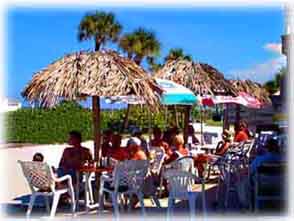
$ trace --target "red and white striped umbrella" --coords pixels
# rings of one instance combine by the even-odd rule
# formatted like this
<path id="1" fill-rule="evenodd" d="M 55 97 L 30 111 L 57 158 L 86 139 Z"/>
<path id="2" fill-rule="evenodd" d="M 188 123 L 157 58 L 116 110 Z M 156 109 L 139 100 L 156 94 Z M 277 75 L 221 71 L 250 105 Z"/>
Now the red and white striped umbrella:
<path id="1" fill-rule="evenodd" d="M 201 100 L 201 104 L 207 106 L 213 106 L 217 104 L 226 104 L 230 103 L 234 104 L 238 104 L 251 108 L 258 109 L 262 107 L 262 103 L 256 98 L 244 92 L 240 92 L 238 96 L 237 97 L 229 96 L 223 96 L 203 97 L 199 100 Z"/>

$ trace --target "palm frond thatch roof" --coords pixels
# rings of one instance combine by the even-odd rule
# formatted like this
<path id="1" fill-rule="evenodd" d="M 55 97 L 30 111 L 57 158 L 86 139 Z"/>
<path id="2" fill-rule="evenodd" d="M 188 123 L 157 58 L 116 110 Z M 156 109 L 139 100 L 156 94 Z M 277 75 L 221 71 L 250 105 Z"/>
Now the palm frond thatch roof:
<path id="1" fill-rule="evenodd" d="M 263 86 L 256 82 L 254 82 L 250 80 L 230 80 L 230 82 L 233 86 L 238 92 L 244 92 L 251 95 L 258 99 L 261 103 L 266 104 L 271 104 L 270 94 L 269 93 Z"/>
<path id="2" fill-rule="evenodd" d="M 171 80 L 188 88 L 192 90 L 196 94 L 201 96 L 206 95 L 237 95 L 237 92 L 224 77 L 224 75 L 210 65 L 202 63 L 196 63 L 183 59 L 178 59 L 176 60 L 170 60 L 158 71 L 155 74 L 156 77 Z"/>
<path id="3" fill-rule="evenodd" d="M 46 68 L 36 73 L 31 80 L 22 93 L 24 97 L 30 101 L 39 101 L 42 106 L 50 107 L 56 104 L 60 99 L 71 100 L 79 100 L 89 96 L 124 96 L 132 94 L 141 97 L 150 107 L 157 108 L 159 99 L 154 90 L 160 90 L 154 80 L 148 76 L 146 72 L 132 61 L 119 55 L 113 51 L 107 51 L 89 52 L 84 51 L 70 54 L 69 54 L 47 66 Z"/>

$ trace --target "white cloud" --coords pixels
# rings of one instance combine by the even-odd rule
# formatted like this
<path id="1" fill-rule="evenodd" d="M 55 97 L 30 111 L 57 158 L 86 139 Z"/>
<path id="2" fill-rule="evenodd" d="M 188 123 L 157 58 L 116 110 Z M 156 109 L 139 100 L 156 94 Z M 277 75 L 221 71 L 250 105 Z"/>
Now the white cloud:
<path id="1" fill-rule="evenodd" d="M 280 43 L 267 43 L 266 45 L 265 43 L 264 49 L 268 50 L 268 51 L 276 53 L 280 55 L 282 54 L 282 44 Z"/>
<path id="2" fill-rule="evenodd" d="M 258 64 L 250 68 L 243 70 L 233 70 L 228 73 L 232 79 L 249 79 L 258 82 L 263 83 L 274 78 L 275 74 L 283 67 L 286 66 L 286 57 L 284 56 L 280 56 L 280 57 L 273 59 L 272 59 L 261 64 Z"/>
<path id="3" fill-rule="evenodd" d="M 241 70 L 236 69 L 236 70 L 229 71 L 228 74 L 232 79 L 249 79 L 258 82 L 263 83 L 269 80 L 272 80 L 277 72 L 283 67 L 286 66 L 286 57 L 281 53 L 281 49 L 282 47 L 281 43 L 266 43 L 263 48 L 268 51 L 276 54 L 280 56 L 273 59 L 266 61 L 265 62 L 260 64 L 256 64 L 256 65 L 247 69 Z"/>

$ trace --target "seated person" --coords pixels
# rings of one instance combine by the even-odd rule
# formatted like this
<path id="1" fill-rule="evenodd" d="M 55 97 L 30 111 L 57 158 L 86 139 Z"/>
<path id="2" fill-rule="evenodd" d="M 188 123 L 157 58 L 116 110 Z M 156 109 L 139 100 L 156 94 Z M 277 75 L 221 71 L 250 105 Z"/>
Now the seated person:
<path id="1" fill-rule="evenodd" d="M 132 132 L 132 137 L 136 137 L 136 138 L 140 139 L 141 143 L 141 146 L 146 155 L 149 156 L 148 145 L 146 140 L 143 136 L 142 132 L 140 128 L 135 128 Z"/>
<path id="2" fill-rule="evenodd" d="M 101 149 L 102 149 L 102 157 L 103 157 L 107 156 L 107 152 L 111 149 L 112 145 L 112 139 L 113 133 L 112 131 L 108 129 L 108 130 L 105 131 L 103 135 L 103 141 Z"/>
<path id="3" fill-rule="evenodd" d="M 33 160 L 31 161 L 39 162 L 43 162 L 44 161 L 44 157 L 43 154 L 39 153 L 35 153 L 33 157 Z"/>
<path id="4" fill-rule="evenodd" d="M 189 151 L 184 145 L 184 140 L 182 135 L 178 134 L 179 135 L 175 135 L 174 139 L 173 144 L 175 148 L 171 155 L 168 155 L 166 161 L 165 159 L 165 164 L 171 163 L 172 161 L 177 160 L 177 159 L 182 157 L 187 156 L 189 155 Z"/>
<path id="5" fill-rule="evenodd" d="M 222 135 L 222 141 L 219 142 L 215 152 L 215 155 L 223 156 L 228 150 L 231 144 L 231 135 L 230 131 L 226 130 L 225 129 Z"/>
<path id="6" fill-rule="evenodd" d="M 265 163 L 274 163 L 281 162 L 281 163 L 285 162 L 285 159 L 283 155 L 279 150 L 280 150 L 278 143 L 278 141 L 272 138 L 271 137 L 266 143 L 265 147 L 267 151 L 263 154 L 256 157 L 249 166 L 250 166 L 249 172 L 250 172 L 249 176 L 249 180 L 247 176 L 241 177 L 240 183 L 238 184 L 240 191 L 238 191 L 239 196 L 239 200 L 240 198 L 242 204 L 246 205 L 250 200 L 252 204 L 253 202 L 254 204 L 254 192 L 256 181 L 256 177 L 257 169 Z M 251 194 L 248 194 L 248 190 L 251 191 Z M 248 197 L 251 196 L 251 198 Z"/>
<path id="7" fill-rule="evenodd" d="M 249 131 L 247 127 L 247 123 L 244 121 L 240 121 L 238 125 L 235 125 L 235 135 L 234 142 L 241 142 L 249 140 Z"/>
<path id="8" fill-rule="evenodd" d="M 274 162 L 283 161 L 285 160 L 283 156 L 280 151 L 280 148 L 278 144 L 278 141 L 272 138 L 268 140 L 265 147 L 267 151 L 262 155 L 257 156 L 252 162 L 250 165 L 250 174 L 253 175 L 256 173 L 258 167 L 262 164 L 268 162 Z"/>
<path id="9" fill-rule="evenodd" d="M 188 125 L 187 134 L 187 143 L 191 145 L 195 145 L 200 143 L 196 136 L 195 137 L 195 132 L 194 128 L 192 124 L 190 124 Z"/>
<path id="10" fill-rule="evenodd" d="M 150 142 L 150 146 L 153 147 L 159 147 L 163 149 L 167 155 L 172 155 L 172 152 L 168 144 L 169 143 L 166 143 L 163 139 L 162 133 L 160 129 L 161 128 L 156 127 L 154 128 L 153 129 L 153 138 Z"/>
<path id="11" fill-rule="evenodd" d="M 216 162 L 222 155 L 223 157 L 230 147 L 231 143 L 231 135 L 229 131 L 228 130 L 224 130 L 222 137 L 223 140 L 218 143 L 215 154 L 200 154 L 195 157 L 194 158 L 194 163 L 197 168 L 199 175 L 202 176 L 204 171 L 204 164 L 209 162 L 212 161 Z"/>
<path id="12" fill-rule="evenodd" d="M 58 171 L 57 170 L 58 176 L 63 176 L 67 174 L 71 175 L 72 179 L 73 179 L 73 183 L 76 183 L 76 172 L 79 168 L 83 166 L 86 161 L 90 161 L 92 160 L 92 156 L 89 149 L 81 146 L 82 136 L 81 138 L 81 133 L 77 131 L 71 131 L 69 134 L 69 139 L 68 143 L 73 146 L 68 148 L 64 149 L 62 157 L 60 161 Z"/>
<path id="13" fill-rule="evenodd" d="M 147 156 L 140 145 L 141 145 L 141 143 L 140 139 L 136 138 L 137 137 L 133 137 L 128 140 L 127 147 L 126 146 L 129 155 L 128 159 L 131 160 L 147 160 Z"/>
<path id="14" fill-rule="evenodd" d="M 122 137 L 122 136 L 118 134 L 114 134 L 112 137 L 112 146 L 107 153 L 107 156 L 110 157 L 111 157 L 117 160 L 122 161 L 126 159 L 128 159 L 128 153 L 126 149 L 126 148 L 121 147 Z"/>

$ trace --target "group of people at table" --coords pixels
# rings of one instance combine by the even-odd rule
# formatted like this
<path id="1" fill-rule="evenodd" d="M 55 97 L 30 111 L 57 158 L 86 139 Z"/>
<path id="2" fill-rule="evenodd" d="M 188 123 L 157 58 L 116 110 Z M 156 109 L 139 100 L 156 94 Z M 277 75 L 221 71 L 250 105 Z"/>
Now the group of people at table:
<path id="1" fill-rule="evenodd" d="M 163 133 L 158 127 L 153 128 L 153 136 L 148 145 L 140 130 L 135 131 L 132 136 L 128 141 L 126 147 L 122 147 L 122 136 L 109 130 L 104 133 L 102 148 L 102 157 L 107 158 L 112 158 L 118 161 L 129 160 L 147 160 L 152 158 L 152 154 L 150 154 L 148 146 L 153 147 L 159 147 L 164 151 L 165 155 L 164 164 L 168 164 L 184 156 L 191 156 L 189 148 L 184 142 L 183 136 L 177 128 L 172 128 Z M 74 185 L 77 181 L 76 172 L 85 165 L 86 162 L 93 162 L 93 158 L 89 149 L 81 145 L 82 137 L 80 132 L 76 131 L 70 131 L 68 143 L 72 147 L 65 148 L 62 155 L 59 165 L 55 172 L 59 177 L 67 174 L 71 175 Z M 222 137 L 222 141 L 219 142 L 215 151 L 213 154 L 198 154 L 193 156 L 194 162 L 194 166 L 198 169 L 198 173 L 201 177 L 204 170 L 204 163 L 216 157 L 223 156 L 227 152 L 230 147 L 232 142 L 241 142 L 252 138 L 245 121 L 241 121 L 235 128 L 235 135 L 233 140 L 232 134 L 228 130 L 224 130 Z M 276 157 L 278 153 L 277 142 L 270 140 L 267 154 L 256 158 L 253 162 L 251 166 L 254 169 L 264 161 L 275 159 L 275 160 L 280 157 Z M 195 135 L 194 129 L 192 125 L 189 125 L 188 134 L 192 139 L 193 144 L 199 144 L 199 141 Z M 33 161 L 43 161 L 44 157 L 39 153 L 34 156 Z"/>
<path id="2" fill-rule="evenodd" d="M 122 147 L 122 137 L 119 133 L 114 133 L 110 130 L 106 130 L 103 136 L 102 153 L 102 157 L 107 158 L 112 158 L 119 161 L 128 160 L 147 160 L 151 157 L 147 143 L 140 130 L 134 131 L 131 138 L 128 141 L 126 147 Z M 75 175 L 77 170 L 84 166 L 86 162 L 94 161 L 92 155 L 89 149 L 81 145 L 82 137 L 80 132 L 76 131 L 70 131 L 68 143 L 72 147 L 65 148 L 60 161 L 59 166 L 56 170 L 57 175 L 60 176 L 67 174 L 71 175 L 73 178 L 74 183 L 76 178 Z M 190 155 L 190 151 L 184 143 L 183 137 L 180 131 L 176 127 L 168 129 L 167 131 L 163 133 L 160 128 L 153 128 L 153 137 L 149 143 L 149 147 L 161 147 L 165 154 L 164 164 L 168 164 L 182 157 Z M 224 155 L 232 142 L 230 131 L 225 130 L 222 136 L 223 140 L 219 143 L 215 153 L 215 155 Z M 237 142 L 248 140 L 250 135 L 245 122 L 241 121 L 237 128 L 234 141 Z M 208 154 L 200 154 L 194 157 L 195 163 L 201 175 L 202 168 L 200 163 L 204 160 L 209 160 L 212 156 Z M 193 144 L 199 144 L 199 141 L 195 135 L 194 129 L 192 125 L 189 125 L 188 133 L 192 138 Z"/>

